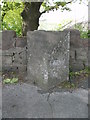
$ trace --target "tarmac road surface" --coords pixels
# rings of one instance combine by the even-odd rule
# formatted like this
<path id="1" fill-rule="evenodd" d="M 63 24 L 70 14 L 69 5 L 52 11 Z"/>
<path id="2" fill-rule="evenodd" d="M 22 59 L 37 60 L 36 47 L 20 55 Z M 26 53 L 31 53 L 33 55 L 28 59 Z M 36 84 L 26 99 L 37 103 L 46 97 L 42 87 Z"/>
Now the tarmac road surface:
<path id="1" fill-rule="evenodd" d="M 2 117 L 5 118 L 88 118 L 88 105 L 87 107 L 88 101 L 88 90 L 79 88 L 71 93 L 69 92 L 53 92 L 48 98 L 48 93 L 42 94 L 41 94 L 38 92 L 39 88 L 35 86 L 30 85 L 30 84 L 23 83 L 21 84 L 19 83 L 15 85 L 4 85 L 2 91 Z"/>

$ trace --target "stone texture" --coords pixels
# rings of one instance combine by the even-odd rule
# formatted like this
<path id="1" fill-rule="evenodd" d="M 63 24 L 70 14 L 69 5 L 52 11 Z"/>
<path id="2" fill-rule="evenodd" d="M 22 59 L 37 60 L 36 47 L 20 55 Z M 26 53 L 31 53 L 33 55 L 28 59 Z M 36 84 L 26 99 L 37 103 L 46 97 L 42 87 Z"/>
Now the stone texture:
<path id="1" fill-rule="evenodd" d="M 56 85 L 61 83 L 61 81 L 63 81 L 68 80 L 69 68 L 69 45 L 70 37 L 69 32 L 53 32 L 39 31 L 35 31 L 33 32 L 28 32 L 27 36 L 28 54 L 28 63 L 27 68 L 28 74 L 28 78 L 31 82 L 32 83 L 38 84 L 41 87 L 45 89 L 49 89 Z"/>
<path id="2" fill-rule="evenodd" d="M 20 118 L 23 120 L 23 118 L 26 120 L 26 118 L 30 119 L 31 118 L 38 118 L 38 120 L 41 118 L 45 119 L 46 118 L 51 118 L 50 120 L 53 118 L 69 118 L 68 120 L 71 118 L 71 120 L 73 120 L 73 118 L 87 118 L 88 116 L 88 105 L 87 107 L 88 101 L 88 90 L 82 89 L 77 89 L 72 92 L 72 93 L 65 91 L 67 92 L 55 92 L 50 95 L 49 100 L 47 100 L 48 94 L 49 93 L 43 94 L 38 93 L 38 88 L 35 86 L 30 85 L 25 83 L 21 84 L 20 85 L 19 83 L 15 85 L 3 86 L 2 93 L 2 117 L 5 118 L 9 118 L 13 119 L 16 118 L 16 119 Z"/>
<path id="3" fill-rule="evenodd" d="M 70 52 L 70 66 L 72 67 L 72 71 L 78 71 L 84 69 L 87 65 L 88 67 L 88 48 L 86 47 L 87 48 L 81 47 L 79 48 L 76 49 L 76 48 L 71 49 Z"/>
<path id="4" fill-rule="evenodd" d="M 82 41 L 80 39 L 80 32 L 78 30 L 72 29 L 66 29 L 63 31 L 69 31 L 70 33 L 70 48 L 73 48 L 73 45 L 75 49 L 76 48 L 81 47 Z"/>
<path id="5" fill-rule="evenodd" d="M 0 73 L 2 70 L 2 50 L 0 48 Z"/>
<path id="6" fill-rule="evenodd" d="M 7 31 L 3 31 L 2 34 L 2 49 L 4 50 L 8 50 L 9 48 L 13 48 L 14 42 L 13 38 L 17 36 L 16 35 L 15 31 L 9 30 L 5 30 Z"/>
<path id="7" fill-rule="evenodd" d="M 0 51 L 2 48 L 2 32 L 0 32 Z"/>
<path id="8" fill-rule="evenodd" d="M 2 119 L 2 76 L 0 74 L 0 120 Z"/>
<path id="9" fill-rule="evenodd" d="M 27 38 L 25 37 L 17 37 L 15 32 L 10 30 L 6 31 L 0 32 L 0 50 L 1 48 L 0 55 L 0 63 L 2 63 L 2 59 L 3 59 L 3 70 L 5 70 L 5 69 L 10 67 L 9 66 L 9 64 L 11 69 L 11 66 L 11 59 L 13 60 L 14 58 L 14 63 L 15 63 L 14 65 L 12 65 L 14 67 L 15 65 L 16 64 L 17 67 L 19 64 L 19 66 L 23 66 L 27 64 L 27 58 L 28 60 L 27 54 Z M 78 30 L 68 29 L 63 31 L 66 32 L 64 31 L 69 32 L 70 32 L 70 62 L 69 60 L 70 66 L 71 66 L 73 71 L 75 71 L 83 69 L 88 66 L 90 66 L 88 63 L 89 61 L 89 56 L 90 58 L 88 47 L 90 46 L 90 42 L 89 42 L 90 40 L 86 39 L 84 39 L 80 38 L 80 32 Z M 22 52 L 19 54 L 20 49 L 26 49 L 26 50 Z M 0 71 L 2 71 L 2 64 L 0 66 Z M 14 55 L 14 51 L 18 53 Z M 2 55 L 2 49 L 3 51 L 3 58 Z M 7 62 L 8 65 L 4 64 L 5 63 Z M 40 34 L 36 35 L 39 37 Z M 6 66 L 8 67 L 5 68 L 4 67 Z M 14 68 L 12 68 L 14 70 L 16 69 Z M 54 36 L 53 39 L 55 39 Z"/>
<path id="10" fill-rule="evenodd" d="M 80 32 L 77 30 L 70 29 L 66 29 L 65 31 L 69 31 L 70 33 L 70 61 L 69 61 L 71 69 L 73 70 L 71 71 L 78 71 L 83 69 L 88 66 L 88 48 L 89 44 L 88 43 L 88 39 L 84 39 L 80 38 Z"/>
<path id="11" fill-rule="evenodd" d="M 25 37 L 19 37 L 15 38 L 15 46 L 17 47 L 21 47 L 22 48 L 26 46 L 27 44 L 27 38 Z"/>
<path id="12" fill-rule="evenodd" d="M 2 70 L 2 33 L 0 31 L 0 73 Z"/>
<path id="13" fill-rule="evenodd" d="M 12 48 L 8 50 L 3 50 L 2 55 L 2 71 L 4 72 L 5 71 L 9 72 L 14 71 L 20 74 L 22 73 L 22 74 L 26 73 L 27 67 L 27 54 L 26 47 L 22 48 L 18 47 L 14 48 Z"/>

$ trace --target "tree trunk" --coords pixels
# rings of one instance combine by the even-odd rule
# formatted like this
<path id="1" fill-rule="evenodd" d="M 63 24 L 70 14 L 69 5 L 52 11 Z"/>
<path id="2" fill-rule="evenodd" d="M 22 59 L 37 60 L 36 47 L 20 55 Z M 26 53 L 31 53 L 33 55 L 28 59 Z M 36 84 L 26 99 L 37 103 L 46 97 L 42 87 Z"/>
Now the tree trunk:
<path id="1" fill-rule="evenodd" d="M 25 2 L 25 7 L 22 13 L 21 14 L 21 15 L 23 19 L 23 27 L 22 32 L 23 30 L 23 36 L 27 36 L 26 35 L 28 31 L 33 31 L 38 29 L 39 23 L 39 19 L 41 15 L 40 11 L 39 10 L 42 3 L 43 2 L 34 2 L 28 3 L 30 2 Z"/>

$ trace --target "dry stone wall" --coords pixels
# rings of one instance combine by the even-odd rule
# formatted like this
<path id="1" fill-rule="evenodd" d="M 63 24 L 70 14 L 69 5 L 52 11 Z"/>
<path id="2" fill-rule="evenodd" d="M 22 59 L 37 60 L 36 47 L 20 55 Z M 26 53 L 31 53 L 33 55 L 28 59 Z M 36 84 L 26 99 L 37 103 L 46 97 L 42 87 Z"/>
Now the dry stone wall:
<path id="1" fill-rule="evenodd" d="M 11 31 L 5 30 L 7 31 L 0 32 L 0 64 L 2 61 L 2 64 L 0 66 L 0 71 L 5 71 L 3 72 L 9 71 L 7 72 L 14 71 L 20 74 L 20 73 L 24 75 L 24 73 L 27 73 L 27 64 L 28 58 L 27 53 L 27 49 L 31 49 L 32 47 L 32 46 L 29 45 L 31 48 L 27 48 L 27 38 L 25 37 L 17 37 L 15 31 Z M 90 46 L 88 42 L 88 39 L 81 39 L 80 36 L 80 32 L 77 30 L 72 30 L 68 29 L 64 31 L 69 32 L 70 32 L 70 49 L 69 64 L 72 71 L 75 71 L 83 69 L 87 66 L 88 66 L 88 47 Z M 45 41 L 43 41 L 45 45 L 46 46 L 48 46 L 48 48 L 46 47 L 48 50 L 49 53 L 51 48 L 51 47 L 47 45 L 47 44 L 49 44 L 50 46 L 50 42 L 52 46 L 52 42 L 56 40 L 57 42 L 56 36 L 54 37 L 52 37 L 52 39 L 49 43 L 45 43 L 47 42 Z M 40 32 L 41 31 L 37 32 L 37 35 L 35 39 L 37 39 L 36 44 L 38 47 L 39 45 L 37 44 L 42 44 L 38 42 L 37 42 L 40 37 Z M 34 50 L 35 52 L 36 50 L 36 48 L 33 48 Z M 60 50 L 58 47 L 58 51 L 60 52 Z M 43 40 L 45 36 L 46 37 L 44 34 L 43 38 Z M 62 31 L 60 34 L 62 33 L 63 36 L 63 32 Z M 43 48 L 42 48 L 40 52 L 41 52 Z M 49 35 L 49 32 L 48 33 Z M 57 57 L 57 54 L 56 55 Z"/>
<path id="2" fill-rule="evenodd" d="M 27 66 L 27 41 L 26 37 L 17 37 L 15 32 L 13 31 L 3 31 L 2 34 L 2 71 L 5 72 L 13 72 L 18 73 L 24 75 L 26 74 Z"/>
<path id="3" fill-rule="evenodd" d="M 64 31 L 70 31 L 70 60 L 69 64 L 70 62 L 70 67 L 72 71 L 78 71 L 83 69 L 88 66 L 88 50 L 89 44 L 88 43 L 88 39 L 84 39 L 80 38 L 80 32 L 77 30 L 70 29 L 72 30 L 68 29 Z"/>

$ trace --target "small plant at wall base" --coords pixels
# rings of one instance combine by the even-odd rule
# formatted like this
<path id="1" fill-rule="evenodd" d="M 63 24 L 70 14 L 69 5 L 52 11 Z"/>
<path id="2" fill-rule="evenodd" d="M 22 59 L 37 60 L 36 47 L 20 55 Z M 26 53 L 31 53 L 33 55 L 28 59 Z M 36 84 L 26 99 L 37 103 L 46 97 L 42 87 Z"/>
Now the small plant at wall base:
<path id="1" fill-rule="evenodd" d="M 18 78 L 14 78 L 10 79 L 11 78 L 7 78 L 3 80 L 3 84 L 10 84 L 17 83 L 18 82 Z"/>
<path id="2" fill-rule="evenodd" d="M 71 71 L 70 70 L 69 75 L 71 79 L 73 76 L 81 76 L 79 75 L 83 74 L 87 77 L 90 73 L 90 68 L 87 67 L 83 70 L 82 70 L 75 72 Z"/>
<path id="3" fill-rule="evenodd" d="M 88 79 L 88 75 L 90 75 L 90 68 L 86 67 L 85 69 L 78 71 L 75 72 L 71 71 L 69 73 L 69 79 L 70 77 L 69 81 L 71 85 L 72 83 L 74 86 L 74 88 L 83 87 L 83 86 L 86 87 L 85 85 L 87 84 Z M 71 87 L 72 89 L 72 86 Z"/>

